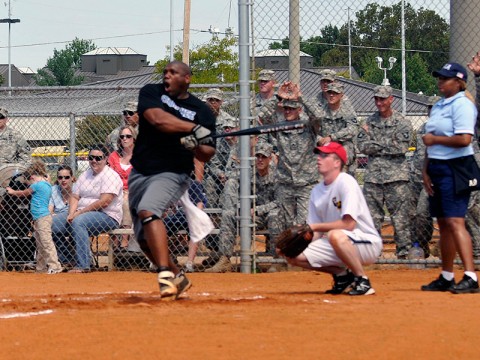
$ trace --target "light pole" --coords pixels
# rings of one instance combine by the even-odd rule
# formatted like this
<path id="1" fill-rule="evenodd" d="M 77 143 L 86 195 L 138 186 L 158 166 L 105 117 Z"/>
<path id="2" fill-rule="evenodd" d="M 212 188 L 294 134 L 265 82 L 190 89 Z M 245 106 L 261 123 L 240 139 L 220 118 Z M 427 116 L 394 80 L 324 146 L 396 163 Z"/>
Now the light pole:
<path id="1" fill-rule="evenodd" d="M 375 59 L 375 60 L 377 63 L 379 69 L 384 71 L 384 78 L 381 85 L 384 86 L 390 86 L 389 79 L 388 81 L 387 75 L 387 71 L 391 70 L 392 69 L 394 64 L 397 60 L 395 57 L 391 57 L 388 59 L 389 63 L 389 67 L 387 68 L 382 67 L 383 58 L 377 56 Z"/>
<path id="2" fill-rule="evenodd" d="M 11 87 L 11 24 L 14 23 L 19 23 L 21 19 L 13 19 L 9 17 L 9 18 L 5 19 L 0 19 L 0 23 L 8 23 L 9 28 L 8 29 L 8 86 Z M 9 12 L 9 16 L 10 16 L 10 10 Z"/>

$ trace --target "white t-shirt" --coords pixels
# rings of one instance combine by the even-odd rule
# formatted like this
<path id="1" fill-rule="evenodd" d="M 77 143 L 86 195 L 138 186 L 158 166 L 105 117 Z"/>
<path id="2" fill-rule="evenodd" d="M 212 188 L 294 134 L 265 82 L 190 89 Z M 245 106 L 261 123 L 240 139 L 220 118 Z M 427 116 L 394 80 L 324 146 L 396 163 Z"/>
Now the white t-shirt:
<path id="1" fill-rule="evenodd" d="M 308 224 L 331 222 L 342 219 L 343 215 L 349 215 L 357 222 L 354 231 L 343 230 L 345 234 L 354 240 L 361 241 L 369 241 L 373 243 L 382 243 L 382 239 L 375 228 L 372 218 L 361 189 L 357 182 L 351 175 L 342 172 L 337 177 L 332 184 L 326 185 L 322 182 L 314 187 L 311 193 L 307 221 Z M 316 234 L 316 238 L 323 236 L 321 235 Z"/>
<path id="2" fill-rule="evenodd" d="M 105 208 L 101 210 L 120 224 L 123 216 L 122 204 L 123 200 L 123 184 L 119 174 L 106 165 L 103 171 L 98 174 L 94 175 L 92 169 L 90 168 L 80 175 L 78 179 L 74 184 L 72 193 L 79 196 L 78 210 L 80 210 L 100 199 L 101 194 L 113 194 L 114 198 L 110 204 Z"/>

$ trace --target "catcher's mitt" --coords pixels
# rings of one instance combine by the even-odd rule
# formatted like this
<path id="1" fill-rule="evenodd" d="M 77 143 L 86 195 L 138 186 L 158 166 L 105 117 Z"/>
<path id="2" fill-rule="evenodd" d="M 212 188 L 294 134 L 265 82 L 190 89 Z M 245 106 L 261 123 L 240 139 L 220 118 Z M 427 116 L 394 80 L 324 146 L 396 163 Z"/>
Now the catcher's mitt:
<path id="1" fill-rule="evenodd" d="M 313 231 L 307 223 L 302 225 L 296 225 L 289 228 L 283 231 L 278 237 L 276 241 L 276 247 L 281 255 L 284 255 L 285 257 L 294 258 L 304 251 L 313 238 Z"/>
<path id="2" fill-rule="evenodd" d="M 290 81 L 285 81 L 280 87 L 277 93 L 278 98 L 284 100 L 289 100 L 298 101 L 301 96 L 300 88 L 297 84 Z"/>

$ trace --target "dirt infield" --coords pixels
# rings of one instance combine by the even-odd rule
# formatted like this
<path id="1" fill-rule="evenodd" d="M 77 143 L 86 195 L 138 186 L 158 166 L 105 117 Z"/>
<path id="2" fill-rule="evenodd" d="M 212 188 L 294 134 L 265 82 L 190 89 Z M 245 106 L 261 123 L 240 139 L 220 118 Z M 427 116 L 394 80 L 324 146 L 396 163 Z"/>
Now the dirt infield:
<path id="1" fill-rule="evenodd" d="M 0 328 L 1 358 L 10 359 L 270 359 L 473 359 L 478 357 L 478 336 L 480 294 L 458 295 L 447 293 L 427 293 L 419 291 L 419 286 L 435 278 L 439 270 L 370 269 L 369 274 L 377 295 L 360 297 L 325 295 L 331 281 L 328 275 L 305 271 L 256 274 L 191 274 L 193 285 L 184 298 L 175 302 L 159 301 L 155 274 L 126 272 L 44 275 L 21 273 L 0 273 Z M 461 271 L 455 275 L 460 279 Z"/>

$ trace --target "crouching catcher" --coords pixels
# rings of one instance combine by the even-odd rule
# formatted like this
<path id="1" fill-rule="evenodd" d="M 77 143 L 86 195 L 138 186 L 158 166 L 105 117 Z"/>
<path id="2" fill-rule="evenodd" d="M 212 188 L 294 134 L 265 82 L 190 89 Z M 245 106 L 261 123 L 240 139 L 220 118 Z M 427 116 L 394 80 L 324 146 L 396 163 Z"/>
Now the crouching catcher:
<path id="1" fill-rule="evenodd" d="M 382 251 L 382 241 L 375 227 L 360 186 L 352 176 L 341 170 L 347 162 L 347 154 L 342 145 L 332 142 L 325 145 L 315 148 L 314 152 L 318 154 L 317 167 L 324 180 L 313 188 L 310 198 L 307 221 L 308 225 L 303 225 L 290 228 L 280 235 L 277 241 L 276 250 L 279 255 L 285 256 L 289 264 L 312 270 L 320 271 L 333 274 L 333 288 L 325 292 L 329 294 L 370 295 L 376 293 L 363 269 L 363 265 L 374 263 Z"/>

